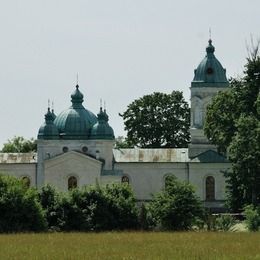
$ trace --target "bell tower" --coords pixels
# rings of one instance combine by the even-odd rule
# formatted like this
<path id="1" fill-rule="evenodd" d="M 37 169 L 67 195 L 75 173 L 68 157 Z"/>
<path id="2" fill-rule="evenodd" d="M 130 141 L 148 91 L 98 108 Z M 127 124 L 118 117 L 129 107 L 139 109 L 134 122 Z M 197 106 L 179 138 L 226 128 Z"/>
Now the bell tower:
<path id="1" fill-rule="evenodd" d="M 212 40 L 210 39 L 206 48 L 206 55 L 195 70 L 194 73 L 194 77 L 190 87 L 191 93 L 191 125 L 190 123 L 191 142 L 189 146 L 189 157 L 193 158 L 202 153 L 208 150 L 216 150 L 215 146 L 211 144 L 204 134 L 203 129 L 207 106 L 211 101 L 214 96 L 220 91 L 225 90 L 229 85 L 228 81 L 226 77 L 226 71 L 221 64 L 217 59 L 214 54 L 215 48 L 212 44 Z"/>

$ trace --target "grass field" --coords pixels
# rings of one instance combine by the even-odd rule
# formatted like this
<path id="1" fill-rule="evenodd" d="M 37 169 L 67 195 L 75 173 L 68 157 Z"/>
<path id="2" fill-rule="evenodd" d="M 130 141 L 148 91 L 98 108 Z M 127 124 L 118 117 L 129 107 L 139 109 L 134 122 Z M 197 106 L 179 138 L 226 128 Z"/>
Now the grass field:
<path id="1" fill-rule="evenodd" d="M 56 233 L 34 234 L 0 235 L 0 259 L 260 259 L 260 233 L 237 233 L 185 232 L 181 233 L 159 232 L 112 232 L 110 233 Z"/>

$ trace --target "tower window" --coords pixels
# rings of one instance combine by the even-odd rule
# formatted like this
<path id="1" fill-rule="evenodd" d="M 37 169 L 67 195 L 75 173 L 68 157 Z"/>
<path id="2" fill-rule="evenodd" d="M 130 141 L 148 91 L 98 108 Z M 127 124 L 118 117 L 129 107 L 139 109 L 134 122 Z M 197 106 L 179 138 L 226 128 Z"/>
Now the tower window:
<path id="1" fill-rule="evenodd" d="M 210 176 L 209 175 L 206 179 L 206 200 L 209 201 L 215 200 L 215 181 L 214 177 Z"/>
<path id="2" fill-rule="evenodd" d="M 72 176 L 68 178 L 68 190 L 69 190 L 77 188 L 77 178 L 74 176 Z"/>

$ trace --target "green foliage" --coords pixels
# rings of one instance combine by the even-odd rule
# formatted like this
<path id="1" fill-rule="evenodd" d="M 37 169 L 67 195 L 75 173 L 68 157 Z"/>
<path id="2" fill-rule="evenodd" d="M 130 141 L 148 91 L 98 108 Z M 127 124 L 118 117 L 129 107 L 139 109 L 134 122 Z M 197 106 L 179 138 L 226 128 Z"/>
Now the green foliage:
<path id="1" fill-rule="evenodd" d="M 18 136 L 16 136 L 10 140 L 9 139 L 7 143 L 4 143 L 3 147 L 2 152 L 7 153 L 20 153 L 35 152 L 37 149 L 36 141 L 32 138 L 30 140 L 26 140 L 24 137 Z"/>
<path id="2" fill-rule="evenodd" d="M 235 223 L 235 219 L 231 215 L 225 214 L 227 215 L 221 215 L 216 218 L 216 226 L 218 230 L 224 231 L 228 231 Z"/>
<path id="3" fill-rule="evenodd" d="M 234 200 L 234 205 L 239 198 L 239 203 L 244 203 L 241 205 L 244 205 L 252 203 L 256 206 L 260 201 L 260 121 L 256 119 L 256 117 L 250 115 L 248 116 L 242 115 L 237 122 L 237 131 L 235 134 L 229 147 L 229 157 L 233 164 L 233 173 L 230 179 L 236 177 L 240 179 L 232 179 L 236 189 L 240 187 L 240 193 L 239 197 L 234 197 L 230 198 Z"/>
<path id="4" fill-rule="evenodd" d="M 115 219 L 116 219 L 116 223 L 115 228 L 118 229 L 136 229 L 138 226 L 138 211 L 136 205 L 136 200 L 134 196 L 133 192 L 131 188 L 128 184 L 124 183 L 126 184 L 116 184 L 108 185 L 106 186 L 104 191 L 107 198 L 110 203 L 110 209 L 114 220 Z"/>
<path id="5" fill-rule="evenodd" d="M 48 225 L 48 229 L 51 230 L 62 230 L 64 225 L 65 225 L 64 212 L 63 206 L 64 206 L 66 199 L 63 194 L 59 192 L 53 187 L 48 184 L 48 185 L 42 187 L 38 194 L 40 203 L 41 203 L 43 210 L 44 208 L 46 218 Z"/>
<path id="6" fill-rule="evenodd" d="M 127 139 L 122 136 L 118 136 L 115 141 L 116 141 L 115 145 L 115 149 L 129 148 L 133 148 L 133 145 L 129 144 L 131 143 L 128 143 Z"/>
<path id="7" fill-rule="evenodd" d="M 127 132 L 127 143 L 131 146 L 137 146 L 145 148 L 172 147 L 187 147 L 190 137 L 189 129 L 190 119 L 190 111 L 187 102 L 184 100 L 182 92 L 174 91 L 170 94 L 156 92 L 152 94 L 143 96 L 129 104 L 126 111 L 122 114 L 119 115 L 124 119 L 125 129 Z"/>
<path id="8" fill-rule="evenodd" d="M 253 205 L 249 205 L 244 208 L 245 218 L 246 216 L 246 222 L 247 226 L 250 231 L 258 231 L 260 226 L 260 207 L 254 207 Z"/>
<path id="9" fill-rule="evenodd" d="M 176 181 L 178 180 L 173 176 L 168 176 L 166 185 L 165 190 L 153 196 L 153 201 L 149 204 L 149 209 L 153 218 L 155 225 L 158 225 L 165 229 L 174 230 L 186 230 L 190 229 L 197 219 L 203 216 L 203 212 L 200 200 L 195 194 L 193 187 L 189 184 L 185 182 Z"/>
<path id="10" fill-rule="evenodd" d="M 0 175 L 0 232 L 40 231 L 46 229 L 46 222 L 43 210 L 38 200 L 37 192 L 33 189 L 27 188 L 22 181 L 10 176 Z"/>
<path id="11" fill-rule="evenodd" d="M 128 185 L 111 184 L 104 187 L 85 187 L 82 189 L 73 189 L 70 193 L 69 199 L 63 203 L 65 219 L 65 223 L 64 230 L 77 230 L 84 231 L 95 230 L 93 231 L 111 230 L 133 229 L 138 227 L 138 214 L 133 193 Z"/>
<path id="12" fill-rule="evenodd" d="M 228 189 L 228 205 L 234 211 L 240 210 L 246 205 L 252 203 L 256 206 L 260 201 L 260 122 L 259 124 L 260 116 L 260 96 L 259 92 L 260 84 L 260 59 L 257 45 L 251 52 L 245 66 L 244 77 L 241 79 L 233 79 L 229 90 L 220 93 L 213 99 L 212 104 L 208 105 L 204 131 L 206 135 L 213 143 L 217 145 L 220 151 L 224 153 L 228 152 L 229 159 L 232 163 L 232 171 L 227 171 L 225 175 L 227 179 Z"/>

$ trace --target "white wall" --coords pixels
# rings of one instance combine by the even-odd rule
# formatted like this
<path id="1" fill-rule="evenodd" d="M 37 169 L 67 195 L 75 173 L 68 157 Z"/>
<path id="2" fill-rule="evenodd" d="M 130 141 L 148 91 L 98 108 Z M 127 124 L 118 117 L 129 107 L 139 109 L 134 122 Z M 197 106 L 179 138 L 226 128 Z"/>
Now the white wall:
<path id="1" fill-rule="evenodd" d="M 66 191 L 68 190 L 68 180 L 70 176 L 75 176 L 77 179 L 78 187 L 81 187 L 85 185 L 93 185 L 100 181 L 100 176 L 102 164 L 98 161 L 94 159 L 90 158 L 85 155 L 74 152 L 69 152 L 59 156 L 45 161 L 44 164 L 45 179 L 44 182 L 46 184 L 48 183 L 57 187 L 59 190 Z"/>
<path id="2" fill-rule="evenodd" d="M 17 177 L 17 178 L 28 177 L 29 177 L 30 181 L 30 185 L 34 187 L 35 185 L 36 187 L 36 163 L 28 163 L 24 164 L 20 163 L 16 163 L 12 164 L 13 163 L 3 164 L 4 163 L 0 164 L 0 173 L 1 173 Z"/>

